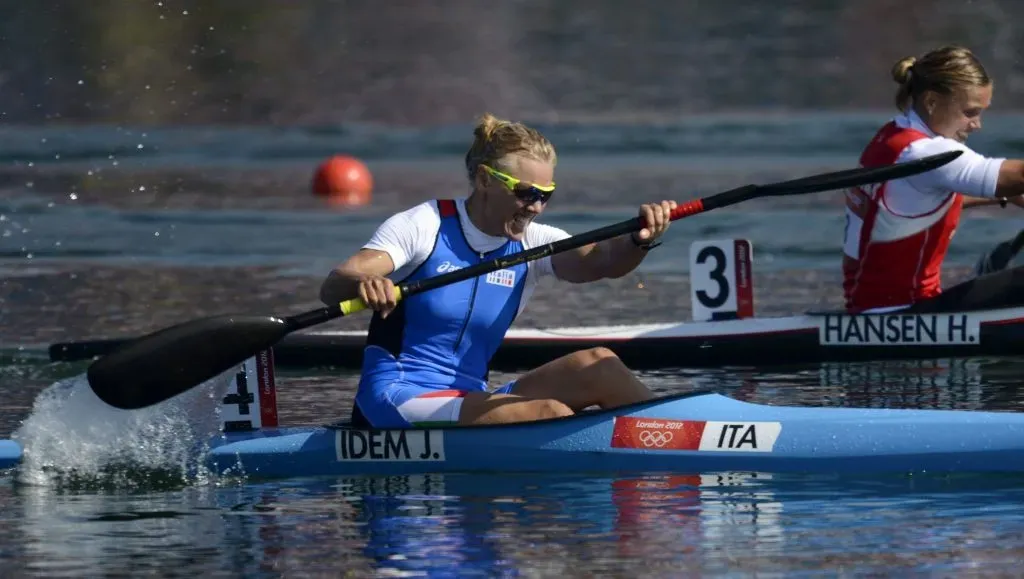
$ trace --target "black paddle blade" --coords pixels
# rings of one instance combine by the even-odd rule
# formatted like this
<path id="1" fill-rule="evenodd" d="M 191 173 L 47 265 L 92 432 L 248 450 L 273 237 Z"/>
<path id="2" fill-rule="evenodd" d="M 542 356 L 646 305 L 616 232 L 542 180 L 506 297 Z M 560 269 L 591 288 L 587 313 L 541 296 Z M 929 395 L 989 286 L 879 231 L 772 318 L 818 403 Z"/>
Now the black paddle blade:
<path id="1" fill-rule="evenodd" d="M 89 385 L 98 397 L 111 406 L 122 409 L 138 409 L 153 405 L 178 395 L 227 370 L 242 363 L 256 352 L 271 347 L 289 332 L 290 326 L 283 319 L 261 316 L 218 316 L 184 323 L 138 338 L 93 363 L 87 371 Z"/>
<path id="2" fill-rule="evenodd" d="M 863 167 L 824 174 L 773 184 L 758 186 L 757 196 L 793 195 L 843 189 L 849 187 L 895 180 L 926 172 L 942 166 L 962 155 L 963 151 L 955 150 L 923 157 L 917 160 L 872 167 Z"/>
<path id="3" fill-rule="evenodd" d="M 975 275 L 979 276 L 1004 270 L 1012 261 L 1024 246 L 1024 230 L 1021 230 L 1014 239 L 1002 242 L 996 246 L 993 250 L 988 253 L 983 255 L 975 265 Z"/>

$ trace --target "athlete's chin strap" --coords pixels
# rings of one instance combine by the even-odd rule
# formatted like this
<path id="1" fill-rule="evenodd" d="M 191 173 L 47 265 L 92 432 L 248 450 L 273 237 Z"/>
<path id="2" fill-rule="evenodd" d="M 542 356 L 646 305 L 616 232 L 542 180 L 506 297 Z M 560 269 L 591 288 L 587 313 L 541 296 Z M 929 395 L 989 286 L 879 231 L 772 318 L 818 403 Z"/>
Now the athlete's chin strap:
<path id="1" fill-rule="evenodd" d="M 1024 246 L 1024 230 L 1022 230 L 1011 240 L 1005 241 L 999 244 L 990 251 L 982 255 L 975 266 L 975 276 L 978 277 L 1006 269 Z"/>

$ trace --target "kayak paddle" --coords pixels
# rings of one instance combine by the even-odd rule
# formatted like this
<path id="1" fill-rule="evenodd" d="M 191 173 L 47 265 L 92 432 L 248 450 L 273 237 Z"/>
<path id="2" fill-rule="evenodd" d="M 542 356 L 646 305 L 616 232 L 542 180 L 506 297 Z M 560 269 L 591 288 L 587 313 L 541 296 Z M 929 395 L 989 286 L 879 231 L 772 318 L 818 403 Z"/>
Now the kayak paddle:
<path id="1" fill-rule="evenodd" d="M 982 256 L 976 264 L 975 271 L 976 276 L 980 276 L 1004 270 L 1011 262 L 1024 246 L 1024 230 L 1022 230 L 1011 240 L 1005 241 L 999 244 L 990 251 Z"/>
<path id="2" fill-rule="evenodd" d="M 366 304 L 357 298 L 288 317 L 245 315 L 222 315 L 186 322 L 134 339 L 93 363 L 87 370 L 88 383 L 97 396 L 109 405 L 122 409 L 138 409 L 162 402 L 186 391 L 240 364 L 260 351 L 271 347 L 288 334 L 366 309 Z M 760 197 L 797 195 L 828 191 L 898 179 L 935 169 L 955 159 L 962 151 L 952 151 L 909 162 L 870 168 L 858 168 L 765 185 L 748 185 L 707 197 L 679 204 L 669 217 L 672 221 Z M 396 295 L 399 299 L 604 240 L 641 230 L 646 225 L 641 217 L 628 220 L 515 254 L 498 258 L 442 275 L 396 286 Z"/>

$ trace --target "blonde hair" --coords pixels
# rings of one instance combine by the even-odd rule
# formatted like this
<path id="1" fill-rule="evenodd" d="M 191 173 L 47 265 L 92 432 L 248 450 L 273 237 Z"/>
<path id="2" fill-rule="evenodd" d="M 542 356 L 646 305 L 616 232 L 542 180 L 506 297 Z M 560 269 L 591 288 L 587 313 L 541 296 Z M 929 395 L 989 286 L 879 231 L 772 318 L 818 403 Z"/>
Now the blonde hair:
<path id="1" fill-rule="evenodd" d="M 891 71 L 893 80 L 900 85 L 895 98 L 896 107 L 905 112 L 919 95 L 928 90 L 950 95 L 957 88 L 973 86 L 989 86 L 991 80 L 980 61 L 969 49 L 950 44 L 931 51 L 919 58 L 910 56 L 901 59 L 894 64 Z"/>
<path id="2" fill-rule="evenodd" d="M 484 113 L 474 130 L 474 141 L 464 157 L 469 180 L 473 181 L 480 164 L 491 165 L 496 169 L 505 171 L 513 169 L 505 158 L 511 154 L 519 154 L 542 162 L 557 163 L 557 158 L 554 147 L 549 140 L 538 131 L 521 123 L 499 119 L 489 113 Z"/>

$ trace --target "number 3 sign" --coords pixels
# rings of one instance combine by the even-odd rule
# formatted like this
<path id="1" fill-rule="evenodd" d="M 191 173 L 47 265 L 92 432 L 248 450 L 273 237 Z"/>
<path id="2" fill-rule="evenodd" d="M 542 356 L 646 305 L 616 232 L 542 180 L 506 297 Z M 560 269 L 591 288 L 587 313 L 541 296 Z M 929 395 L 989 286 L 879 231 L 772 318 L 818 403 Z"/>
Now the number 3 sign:
<path id="1" fill-rule="evenodd" d="M 690 271 L 692 316 L 695 321 L 711 321 L 753 317 L 752 246 L 748 240 L 705 240 L 694 242 L 690 247 Z"/>

